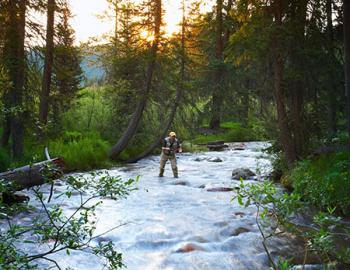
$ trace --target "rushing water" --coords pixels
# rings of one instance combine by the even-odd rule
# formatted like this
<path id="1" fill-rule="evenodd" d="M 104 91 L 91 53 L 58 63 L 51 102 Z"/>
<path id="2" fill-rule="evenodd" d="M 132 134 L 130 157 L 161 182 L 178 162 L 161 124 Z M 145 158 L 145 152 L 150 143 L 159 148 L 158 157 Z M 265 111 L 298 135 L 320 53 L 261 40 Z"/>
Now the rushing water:
<path id="1" fill-rule="evenodd" d="M 110 170 L 110 175 L 119 175 L 123 178 L 134 178 L 140 174 L 141 178 L 138 184 L 138 190 L 129 195 L 126 199 L 115 201 L 106 199 L 97 212 L 97 234 L 106 231 L 119 224 L 127 223 L 95 241 L 113 241 L 119 251 L 123 253 L 124 262 L 129 270 L 158 270 L 190 270 L 194 269 L 207 270 L 223 269 L 247 270 L 269 269 L 268 258 L 262 247 L 260 233 L 255 222 L 256 210 L 253 206 L 246 208 L 240 206 L 235 202 L 231 202 L 233 192 L 224 192 L 225 188 L 231 187 L 240 183 L 231 179 L 232 169 L 247 167 L 258 174 L 257 178 L 248 182 L 261 180 L 259 176 L 268 173 L 271 166 L 266 156 L 261 152 L 267 143 L 252 142 L 245 144 L 244 150 L 234 150 L 233 146 L 222 152 L 209 152 L 194 154 L 186 153 L 179 155 L 178 161 L 179 171 L 179 179 L 173 179 L 170 164 L 166 166 L 165 177 L 159 179 L 159 156 L 153 156 L 145 159 L 135 164 Z M 88 251 L 74 252 L 69 256 L 64 252 L 52 256 L 63 268 L 70 267 L 77 269 L 101 269 L 102 262 Z M 78 196 L 73 196 L 70 201 L 64 201 L 60 202 L 67 211 L 73 211 L 75 203 L 79 200 Z M 55 195 L 64 190 L 65 186 L 63 184 L 55 186 Z M 22 218 L 22 222 L 29 222 L 31 217 Z M 212 162 L 218 157 L 222 162 Z M 50 187 L 42 187 L 47 192 Z M 46 247 L 37 247 L 44 250 Z"/>

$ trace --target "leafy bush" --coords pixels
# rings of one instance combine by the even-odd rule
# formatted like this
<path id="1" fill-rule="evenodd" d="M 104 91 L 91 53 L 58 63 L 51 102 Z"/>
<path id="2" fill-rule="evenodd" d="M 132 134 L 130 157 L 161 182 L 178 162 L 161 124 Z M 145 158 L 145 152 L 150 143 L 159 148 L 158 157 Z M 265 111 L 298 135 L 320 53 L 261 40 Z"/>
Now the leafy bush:
<path id="1" fill-rule="evenodd" d="M 71 171 L 78 170 L 88 170 L 94 168 L 98 168 L 105 167 L 108 163 L 108 150 L 111 148 L 108 142 L 103 140 L 98 134 L 89 134 L 82 136 L 73 136 L 74 138 L 73 140 L 71 136 L 65 136 L 61 139 L 51 142 L 49 147 L 51 152 L 53 156 L 59 156 L 63 157 L 66 163 L 67 170 Z"/>
<path id="2" fill-rule="evenodd" d="M 251 130 L 247 128 L 243 128 L 239 123 L 231 122 L 226 122 L 221 124 L 221 128 L 222 128 L 218 133 L 205 135 L 204 134 L 196 136 L 192 141 L 192 143 L 198 144 L 203 143 L 207 143 L 211 141 L 224 140 L 222 141 L 231 142 L 235 142 L 250 141 L 255 139 L 255 135 L 254 134 Z"/>
<path id="3" fill-rule="evenodd" d="M 350 214 L 350 202 L 349 198 L 350 190 L 350 152 L 340 152 L 324 155 L 316 159 L 301 161 L 291 173 L 289 177 L 297 193 L 301 194 L 302 197 L 316 206 L 324 209 L 336 207 L 344 214 Z"/>
<path id="4" fill-rule="evenodd" d="M 8 153 L 5 148 L 4 150 L 3 148 L 1 149 L 0 150 L 0 171 L 4 171 L 8 169 L 10 166 L 11 161 L 10 157 Z"/>
<path id="5" fill-rule="evenodd" d="M 123 180 L 118 176 L 112 176 L 103 171 L 89 175 L 67 176 L 66 180 L 67 190 L 54 198 L 51 204 L 46 203 L 47 198 L 40 187 L 31 188 L 35 199 L 41 207 L 31 209 L 37 213 L 31 221 L 18 224 L 12 221 L 11 213 L 28 210 L 29 206 L 15 204 L 7 205 L 0 199 L 0 218 L 5 220 L 9 226 L 3 226 L 0 236 L 0 269 L 8 270 L 19 269 L 44 269 L 43 265 L 38 265 L 39 261 L 43 261 L 49 264 L 45 269 L 63 269 L 59 262 L 47 256 L 66 250 L 66 256 L 70 255 L 72 251 L 81 251 L 92 250 L 90 256 L 101 258 L 101 265 L 103 269 L 115 270 L 126 267 L 122 261 L 122 254 L 118 253 L 112 241 L 101 242 L 96 246 L 93 241 L 117 228 L 115 227 L 96 235 L 96 208 L 103 203 L 102 197 L 114 200 L 118 200 L 127 196 L 136 189 L 135 183 L 138 179 Z M 72 197 L 74 193 L 81 198 L 81 202 L 75 205 L 76 210 L 67 215 L 61 207 L 61 198 L 68 200 Z M 0 180 L 0 194 L 12 192 L 12 187 L 8 183 Z M 41 246 L 38 250 L 29 245 Z"/>

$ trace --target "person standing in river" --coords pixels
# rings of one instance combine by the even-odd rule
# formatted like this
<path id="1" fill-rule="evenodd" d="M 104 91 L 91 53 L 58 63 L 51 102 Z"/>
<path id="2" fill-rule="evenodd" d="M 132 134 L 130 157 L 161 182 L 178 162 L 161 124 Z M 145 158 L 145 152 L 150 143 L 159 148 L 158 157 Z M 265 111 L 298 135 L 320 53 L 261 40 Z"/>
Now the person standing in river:
<path id="1" fill-rule="evenodd" d="M 170 132 L 168 137 L 164 139 L 162 146 L 162 152 L 160 162 L 160 170 L 159 177 L 163 177 L 164 175 L 165 165 L 168 160 L 170 160 L 171 165 L 174 177 L 178 179 L 178 170 L 177 166 L 176 153 L 181 153 L 182 151 L 181 144 L 177 138 L 176 137 L 176 133 L 174 132 Z"/>

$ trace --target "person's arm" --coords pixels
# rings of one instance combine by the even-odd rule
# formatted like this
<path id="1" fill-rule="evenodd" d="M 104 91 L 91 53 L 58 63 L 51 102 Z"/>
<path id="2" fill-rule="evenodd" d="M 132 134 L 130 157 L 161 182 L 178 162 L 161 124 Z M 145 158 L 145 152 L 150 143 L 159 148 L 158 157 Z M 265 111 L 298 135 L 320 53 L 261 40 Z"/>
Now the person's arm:
<path id="1" fill-rule="evenodd" d="M 162 151 L 165 150 L 171 150 L 169 149 L 171 148 L 167 147 L 167 143 L 165 138 L 163 141 L 162 147 Z"/>
<path id="2" fill-rule="evenodd" d="M 183 152 L 182 147 L 182 145 L 180 141 L 178 141 L 178 145 L 177 150 L 178 153 L 182 153 Z"/>

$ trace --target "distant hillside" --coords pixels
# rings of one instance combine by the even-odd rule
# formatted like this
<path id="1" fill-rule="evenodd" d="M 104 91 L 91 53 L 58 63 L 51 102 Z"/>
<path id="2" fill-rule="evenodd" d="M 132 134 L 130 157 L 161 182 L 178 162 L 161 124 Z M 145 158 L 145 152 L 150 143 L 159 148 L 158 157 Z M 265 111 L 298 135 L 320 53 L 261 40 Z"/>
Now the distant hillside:
<path id="1" fill-rule="evenodd" d="M 86 55 L 88 56 L 84 56 L 81 65 L 81 67 L 83 71 L 87 81 L 99 81 L 104 78 L 105 74 L 105 72 L 103 68 L 98 65 L 97 60 L 98 62 L 98 57 L 95 55 Z"/>

